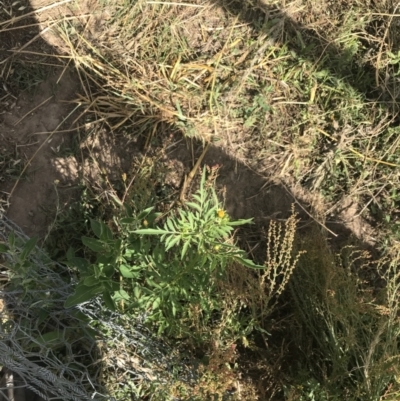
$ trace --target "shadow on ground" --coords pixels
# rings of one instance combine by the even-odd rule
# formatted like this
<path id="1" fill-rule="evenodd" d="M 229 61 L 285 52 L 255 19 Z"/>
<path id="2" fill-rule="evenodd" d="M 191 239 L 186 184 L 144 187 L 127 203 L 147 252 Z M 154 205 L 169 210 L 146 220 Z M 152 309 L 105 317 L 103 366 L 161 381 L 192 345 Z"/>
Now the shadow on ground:
<path id="1" fill-rule="evenodd" d="M 0 135 L 3 145 L 22 167 L 27 160 L 28 167 L 18 183 L 8 180 L 5 170 L 0 172 L 5 176 L 0 188 L 10 203 L 7 215 L 30 236 L 45 237 L 56 215 L 58 208 L 63 208 L 79 196 L 78 184 L 85 179 L 94 181 L 102 173 L 104 181 L 119 182 L 122 174 L 128 169 L 132 154 L 145 154 L 140 141 L 117 137 L 105 132 L 103 136 L 84 144 L 74 123 L 81 110 L 74 111 L 74 105 L 67 103 L 75 98 L 79 89 L 79 80 L 72 69 L 65 68 L 65 64 L 42 54 L 57 55 L 57 50 L 39 37 L 35 19 L 25 18 L 18 23 L 0 26 L 0 76 L 3 84 L 0 90 Z M 303 227 L 315 222 L 311 205 L 300 202 L 299 197 L 281 184 L 269 181 L 216 146 L 212 146 L 203 162 L 210 165 L 220 164 L 218 184 L 229 214 L 234 218 L 254 218 L 256 224 L 253 229 L 244 230 L 239 235 L 250 251 L 259 247 L 270 219 L 287 219 L 294 203 Z M 285 19 L 284 39 L 294 51 L 308 55 L 305 49 L 300 46 L 297 40 L 299 32 L 307 42 L 315 42 L 315 47 L 321 45 L 314 32 L 302 27 L 274 8 L 262 8 L 248 13 L 242 2 L 214 1 L 216 5 L 222 6 L 239 17 L 243 22 L 250 23 L 256 31 L 264 31 L 268 18 L 277 17 Z M 364 83 L 354 88 L 371 100 L 380 100 L 381 93 L 374 88 L 375 70 L 356 67 L 350 60 L 342 66 L 339 78 L 351 84 L 355 75 L 364 77 L 355 81 Z M 181 141 L 167 152 L 168 159 L 181 165 L 182 172 L 187 174 L 201 151 L 201 144 L 196 142 L 194 159 L 187 143 Z M 324 232 L 338 244 L 344 244 L 353 233 L 338 219 L 328 226 L 329 232 L 320 225 L 320 231 Z M 327 46 L 320 52 L 328 55 L 328 59 L 344 59 L 335 46 Z M 88 155 L 96 155 L 101 165 L 85 164 Z M 10 52 L 22 47 L 26 51 L 39 52 L 41 56 Z M 176 134 L 174 127 L 169 128 L 161 134 L 165 137 Z M 31 27 L 7 31 L 4 29 L 15 28 L 19 25 Z M 362 233 L 358 233 L 361 246 L 369 247 L 363 242 Z M 28 6 L 20 14 L 31 11 Z M 24 45 L 35 38 L 30 46 Z M 81 154 L 81 159 L 77 159 L 76 154 Z M 10 0 L 7 7 L 12 7 Z M 337 69 L 331 74 L 338 74 Z"/>
<path id="2" fill-rule="evenodd" d="M 215 6 L 224 8 L 229 13 L 236 16 L 240 22 L 248 24 L 259 34 L 267 34 L 266 40 L 276 43 L 283 43 L 299 56 L 312 61 L 320 70 L 325 69 L 329 71 L 331 76 L 335 77 L 353 88 L 364 97 L 366 101 L 385 104 L 389 112 L 396 116 L 399 111 L 397 101 L 393 96 L 388 85 L 391 77 L 385 76 L 385 71 L 377 71 L 369 61 L 361 65 L 357 63 L 350 51 L 344 51 L 333 42 L 324 38 L 324 32 L 320 32 L 316 29 L 311 29 L 294 19 L 276 5 L 267 5 L 265 1 L 260 0 L 257 7 L 252 6 L 251 1 L 225 0 L 210 0 Z M 361 39 L 363 47 L 357 52 L 360 60 L 369 53 L 376 52 L 381 44 Z M 371 23 L 370 30 L 381 33 L 383 40 L 389 41 L 388 31 L 383 35 L 385 28 L 382 17 L 377 16 Z M 378 7 L 378 3 L 366 1 L 364 5 L 365 12 L 371 12 Z M 337 17 L 345 12 L 342 6 L 330 4 L 331 8 L 338 13 Z M 392 26 L 396 25 L 400 19 L 397 14 L 391 21 Z M 385 15 L 389 17 L 390 13 L 385 2 Z M 397 46 L 396 39 L 392 37 L 393 48 Z M 298 12 L 293 15 L 302 15 Z"/>

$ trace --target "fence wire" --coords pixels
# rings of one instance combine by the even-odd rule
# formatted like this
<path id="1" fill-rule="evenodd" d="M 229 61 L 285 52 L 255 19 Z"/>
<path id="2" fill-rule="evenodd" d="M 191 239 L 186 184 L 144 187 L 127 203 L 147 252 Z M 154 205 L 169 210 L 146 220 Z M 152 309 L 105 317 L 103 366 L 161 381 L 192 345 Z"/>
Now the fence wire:
<path id="1" fill-rule="evenodd" d="M 141 386 L 145 383 L 158 383 L 158 390 L 169 387 L 172 381 L 179 381 L 191 384 L 195 378 L 191 370 L 178 361 L 178 355 L 160 339 L 152 336 L 139 319 L 133 322 L 123 315 L 106 310 L 99 299 L 68 309 L 64 308 L 64 302 L 72 292 L 76 277 L 68 268 L 52 260 L 37 246 L 24 262 L 21 256 L 29 239 L 18 226 L 0 213 L 0 242 L 6 243 L 11 233 L 15 234 L 15 248 L 17 252 L 0 255 L 0 401 L 20 401 L 61 400 L 65 401 L 98 400 L 130 400 L 139 399 Z M 175 367 L 182 366 L 178 374 Z"/>

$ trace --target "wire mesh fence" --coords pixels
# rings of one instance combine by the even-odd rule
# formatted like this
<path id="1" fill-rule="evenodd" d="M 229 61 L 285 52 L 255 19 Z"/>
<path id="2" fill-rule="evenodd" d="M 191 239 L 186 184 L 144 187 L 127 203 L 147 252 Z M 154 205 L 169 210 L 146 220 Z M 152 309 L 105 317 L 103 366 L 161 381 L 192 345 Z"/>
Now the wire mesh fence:
<path id="1" fill-rule="evenodd" d="M 76 278 L 73 271 L 50 259 L 45 252 L 35 246 L 29 253 L 26 244 L 30 241 L 20 228 L 0 214 L 0 244 L 12 242 L 14 251 L 0 255 L 0 401 L 79 400 L 126 400 L 139 399 L 144 383 L 146 388 L 153 386 L 160 391 L 171 387 L 171 383 L 178 381 L 190 384 L 195 378 L 193 372 L 180 361 L 177 353 L 162 340 L 153 336 L 143 325 L 139 318 L 133 321 L 126 316 L 107 310 L 98 298 L 70 309 L 64 307 L 65 300 L 71 294 Z"/>

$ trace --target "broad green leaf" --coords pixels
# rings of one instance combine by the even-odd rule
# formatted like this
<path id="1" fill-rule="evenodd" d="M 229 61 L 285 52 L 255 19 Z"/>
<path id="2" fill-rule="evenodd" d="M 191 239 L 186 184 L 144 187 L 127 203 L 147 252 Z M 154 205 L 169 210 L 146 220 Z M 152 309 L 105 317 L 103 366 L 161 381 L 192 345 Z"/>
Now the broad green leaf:
<path id="1" fill-rule="evenodd" d="M 102 233 L 100 239 L 106 241 L 108 240 L 109 241 L 113 239 L 113 235 L 111 230 L 105 223 L 101 223 L 102 227 Z"/>
<path id="2" fill-rule="evenodd" d="M 139 287 L 136 286 L 134 289 L 134 295 L 136 299 L 139 299 L 141 295 L 141 291 Z"/>
<path id="3" fill-rule="evenodd" d="M 158 289 L 162 289 L 162 287 L 152 279 L 151 278 L 147 278 L 147 280 L 146 280 L 148 284 L 152 287 L 154 287 Z"/>
<path id="4" fill-rule="evenodd" d="M 56 331 L 52 331 L 41 335 L 35 338 L 31 345 L 32 349 L 36 344 L 40 344 L 45 345 L 50 348 L 54 349 L 58 346 L 59 346 L 63 345 L 64 339 L 64 333 L 62 332 Z"/>
<path id="5" fill-rule="evenodd" d="M 90 318 L 85 314 L 82 312 L 78 310 L 74 309 L 74 310 L 69 311 L 69 315 L 74 318 L 80 320 L 81 322 L 88 323 L 90 322 Z"/>
<path id="6" fill-rule="evenodd" d="M 137 276 L 137 273 L 131 271 L 130 267 L 125 265 L 121 265 L 119 268 L 120 271 L 122 276 L 126 278 L 133 278 Z"/>
<path id="7" fill-rule="evenodd" d="M 0 253 L 4 253 L 8 251 L 9 250 L 8 246 L 4 243 L 0 243 Z"/>
<path id="8" fill-rule="evenodd" d="M 110 293 L 114 293 L 114 292 L 119 290 L 121 286 L 120 282 L 117 282 L 112 280 L 108 280 L 102 282 L 104 289 L 109 291 Z"/>
<path id="9" fill-rule="evenodd" d="M 28 240 L 23 247 L 21 254 L 21 259 L 24 260 L 28 257 L 35 247 L 37 242 L 37 238 L 32 238 Z"/>
<path id="10" fill-rule="evenodd" d="M 104 251 L 103 244 L 102 242 L 96 239 L 87 237 L 82 237 L 82 243 L 86 246 L 92 250 L 96 252 L 102 252 Z"/>
<path id="11" fill-rule="evenodd" d="M 125 224 L 132 224 L 138 221 L 136 220 L 138 219 L 136 219 L 132 217 L 128 217 L 120 219 L 120 223 Z"/>
<path id="12" fill-rule="evenodd" d="M 121 289 L 117 291 L 116 291 L 113 296 L 115 302 L 122 300 L 128 301 L 130 300 L 130 296 L 129 295 L 125 290 Z"/>
<path id="13" fill-rule="evenodd" d="M 169 323 L 166 320 L 162 320 L 158 329 L 158 335 L 161 335 L 165 330 L 166 329 L 169 327 Z"/>
<path id="14" fill-rule="evenodd" d="M 114 255 L 109 255 L 109 252 L 107 255 L 101 254 L 97 255 L 96 263 L 101 266 L 109 264 L 115 262 L 115 257 L 112 256 Z"/>
<path id="15" fill-rule="evenodd" d="M 8 237 L 8 242 L 12 248 L 15 244 L 15 234 L 13 230 Z"/>
<path id="16" fill-rule="evenodd" d="M 159 297 L 155 299 L 152 304 L 152 309 L 154 310 L 158 308 L 160 306 L 161 302 L 161 298 Z"/>
<path id="17" fill-rule="evenodd" d="M 127 249 L 128 248 L 126 252 L 127 254 L 131 253 L 139 253 L 141 248 L 141 240 L 139 239 L 135 236 L 130 236 L 129 241 L 130 239 L 130 243 L 127 245 Z"/>
<path id="18" fill-rule="evenodd" d="M 240 257 L 235 257 L 238 263 L 242 264 L 244 266 L 255 269 L 265 269 L 265 266 L 258 265 L 256 264 L 252 261 L 248 259 Z"/>
<path id="19" fill-rule="evenodd" d="M 89 287 L 98 286 L 99 282 L 99 279 L 93 276 L 88 276 L 90 277 L 86 277 L 83 281 L 84 285 Z"/>
<path id="20" fill-rule="evenodd" d="M 152 210 L 154 210 L 154 207 L 150 207 L 144 210 L 140 213 L 139 212 L 138 219 L 140 220 L 144 219 L 149 213 L 151 213 Z"/>
<path id="21" fill-rule="evenodd" d="M 68 261 L 75 257 L 75 253 L 73 249 L 74 248 L 69 247 L 66 254 L 67 261 Z"/>
<path id="22" fill-rule="evenodd" d="M 126 204 L 124 206 L 126 214 L 128 217 L 132 217 L 133 216 L 133 212 L 132 207 Z"/>
<path id="23" fill-rule="evenodd" d="M 68 259 L 68 265 L 71 267 L 75 267 L 79 269 L 82 274 L 86 274 L 88 272 L 90 264 L 89 263 L 86 259 L 78 257 L 72 257 Z"/>
<path id="24" fill-rule="evenodd" d="M 89 287 L 83 284 L 84 283 L 79 283 L 76 288 L 74 294 L 70 295 L 67 299 L 64 304 L 65 308 L 69 308 L 87 301 L 91 299 L 95 296 L 99 294 L 103 291 L 103 286 L 101 285 L 94 287 Z"/>
<path id="25" fill-rule="evenodd" d="M 103 273 L 105 277 L 110 278 L 112 277 L 115 271 L 114 266 L 113 264 L 109 263 L 110 264 L 106 264 L 103 269 Z"/>
<path id="26" fill-rule="evenodd" d="M 43 308 L 40 308 L 40 309 L 37 321 L 36 321 L 38 325 L 39 325 L 45 321 L 49 316 L 50 315 L 49 311 Z"/>
<path id="27" fill-rule="evenodd" d="M 114 301 L 111 296 L 109 292 L 110 291 L 104 291 L 103 294 L 103 299 L 105 304 L 110 310 L 115 311 L 116 309 Z"/>
<path id="28" fill-rule="evenodd" d="M 99 222 L 93 219 L 90 219 L 90 222 L 91 228 L 95 235 L 100 239 L 102 236 L 102 226 L 101 222 Z"/>

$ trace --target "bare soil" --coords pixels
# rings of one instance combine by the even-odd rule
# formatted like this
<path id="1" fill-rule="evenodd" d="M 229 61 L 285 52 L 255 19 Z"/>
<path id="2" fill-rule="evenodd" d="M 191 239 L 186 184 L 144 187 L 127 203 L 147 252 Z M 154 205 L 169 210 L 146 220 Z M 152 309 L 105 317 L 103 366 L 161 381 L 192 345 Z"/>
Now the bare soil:
<path id="1" fill-rule="evenodd" d="M 50 58 L 54 66 L 48 67 L 49 61 L 45 62 L 46 79 L 32 90 L 19 91 L 15 88 L 6 93 L 2 92 L 3 111 L 0 115 L 0 134 L 7 149 L 15 149 L 16 157 L 25 161 L 26 169 L 17 182 L 7 179 L 0 183 L 0 190 L 5 196 L 9 205 L 7 216 L 22 227 L 29 236 L 45 237 L 58 211 L 80 195 L 77 186 L 83 179 L 95 183 L 104 172 L 111 181 L 120 180 L 121 174 L 128 171 L 133 156 L 144 152 L 143 144 L 136 139 L 127 140 L 104 129 L 97 130 L 95 136 L 81 140 L 79 133 L 72 124 L 81 110 L 68 117 L 75 106 L 70 102 L 76 98 L 80 89 L 79 78 L 72 68 L 65 68 L 54 58 Z M 374 244 L 373 229 L 358 216 L 359 208 L 352 199 L 345 200 L 342 205 L 327 205 L 316 195 L 306 191 L 290 177 L 271 177 L 260 165 L 260 171 L 243 157 L 238 158 L 242 144 L 233 143 L 229 137 L 212 146 L 203 162 L 210 165 L 220 165 L 218 184 L 228 212 L 235 218 L 254 218 L 261 232 L 270 219 L 287 219 L 294 203 L 304 226 L 316 221 L 331 238 L 344 242 L 350 233 L 370 246 Z M 180 141 L 178 145 L 170 147 L 166 154 L 166 164 L 170 171 L 169 179 L 177 188 L 185 175 L 190 170 L 201 150 L 201 143 L 194 143 L 194 155 L 188 141 Z M 25 43 L 38 35 L 38 27 L 2 33 L 0 60 L 8 60 L 10 50 Z M 57 18 L 58 13 L 86 18 L 91 6 L 90 2 L 82 2 L 77 10 L 69 10 L 65 4 L 61 10 L 50 9 L 39 13 L 39 23 Z M 50 32 L 46 32 L 25 49 L 50 54 L 62 52 L 61 46 Z M 9 72 L 22 61 L 25 67 L 39 62 L 37 56 L 23 53 L 9 60 Z M 90 17 L 89 28 L 93 35 L 101 31 L 100 20 L 108 16 Z M 30 5 L 36 9 L 47 7 L 48 1 L 32 1 Z M 3 69 L 2 75 L 5 85 L 12 82 L 14 72 L 7 75 Z M 76 142 L 81 150 L 68 152 Z M 171 133 L 166 132 L 164 137 L 169 138 Z"/>

